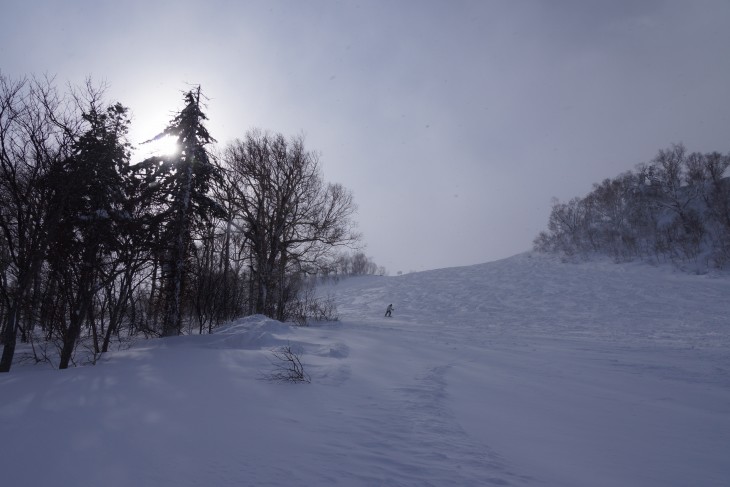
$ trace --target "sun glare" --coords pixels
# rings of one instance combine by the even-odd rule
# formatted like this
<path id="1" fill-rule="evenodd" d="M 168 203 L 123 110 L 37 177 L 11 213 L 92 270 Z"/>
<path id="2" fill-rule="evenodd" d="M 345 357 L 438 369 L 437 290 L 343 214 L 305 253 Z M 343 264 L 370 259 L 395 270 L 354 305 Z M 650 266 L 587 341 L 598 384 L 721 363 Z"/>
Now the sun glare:
<path id="1" fill-rule="evenodd" d="M 177 142 L 177 138 L 173 136 L 163 136 L 163 137 L 152 139 L 141 143 L 136 150 L 136 158 L 142 160 L 152 156 L 165 157 L 169 157 L 174 156 L 180 153 L 180 148 Z"/>
<path id="2" fill-rule="evenodd" d="M 165 136 L 154 141 L 150 142 L 151 150 L 155 155 L 162 156 L 171 156 L 176 155 L 179 151 L 179 147 L 177 142 L 177 138 L 173 136 Z"/>

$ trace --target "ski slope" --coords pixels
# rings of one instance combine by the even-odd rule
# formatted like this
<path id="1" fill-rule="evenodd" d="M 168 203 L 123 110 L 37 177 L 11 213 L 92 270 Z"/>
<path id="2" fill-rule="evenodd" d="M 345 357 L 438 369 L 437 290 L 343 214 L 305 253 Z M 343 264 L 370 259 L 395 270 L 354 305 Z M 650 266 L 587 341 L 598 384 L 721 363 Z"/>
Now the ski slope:
<path id="1" fill-rule="evenodd" d="M 62 371 L 22 364 L 0 378 L 0 481 L 1 485 L 146 486 L 507 486 L 730 486 L 730 318 L 728 314 L 729 278 L 721 276 L 694 276 L 646 266 L 603 263 L 566 264 L 539 254 L 525 254 L 482 265 L 425 272 L 395 277 L 360 277 L 324 285 L 318 291 L 337 300 L 341 320 L 300 329 L 254 315 L 207 335 L 140 341 L 128 350 L 111 353 L 99 365 Z M 298 351 L 312 382 L 306 385 L 267 382 L 273 368 L 271 350 L 284 345 Z M 393 318 L 383 318 L 388 303 L 394 303 Z"/>

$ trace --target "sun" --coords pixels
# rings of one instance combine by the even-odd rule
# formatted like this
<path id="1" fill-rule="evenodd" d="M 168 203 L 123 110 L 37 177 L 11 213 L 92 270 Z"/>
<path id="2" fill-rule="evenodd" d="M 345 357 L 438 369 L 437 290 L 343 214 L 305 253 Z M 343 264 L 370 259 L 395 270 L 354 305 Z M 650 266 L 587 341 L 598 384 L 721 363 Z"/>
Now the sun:
<path id="1" fill-rule="evenodd" d="M 160 156 L 173 156 L 178 154 L 180 150 L 176 137 L 167 135 L 149 142 L 149 149 L 152 154 Z"/>
<path id="2" fill-rule="evenodd" d="M 177 141 L 177 137 L 169 135 L 166 135 L 147 140 L 138 144 L 134 150 L 134 160 L 139 161 L 152 157 L 158 157 L 169 158 L 180 154 L 180 147 Z"/>

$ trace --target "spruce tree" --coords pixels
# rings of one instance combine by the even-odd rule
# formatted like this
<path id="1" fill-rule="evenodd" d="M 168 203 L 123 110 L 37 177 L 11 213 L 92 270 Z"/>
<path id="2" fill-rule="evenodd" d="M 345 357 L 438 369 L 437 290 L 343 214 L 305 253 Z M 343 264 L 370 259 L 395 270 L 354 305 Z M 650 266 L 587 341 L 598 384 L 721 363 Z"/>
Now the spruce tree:
<path id="1" fill-rule="evenodd" d="M 83 322 L 88 318 L 96 291 L 106 281 L 114 277 L 105 269 L 115 257 L 128 217 L 126 210 L 125 177 L 129 167 L 130 151 L 126 138 L 129 122 L 126 108 L 119 103 L 102 110 L 92 104 L 82 116 L 88 127 L 73 144 L 73 154 L 54 177 L 53 182 L 56 187 L 57 203 L 61 216 L 48 256 L 53 278 L 57 279 L 62 285 L 69 312 L 68 321 L 64 328 L 59 368 L 67 368 L 80 333 Z"/>
<path id="2" fill-rule="evenodd" d="M 192 233 L 196 226 L 224 213 L 222 209 L 209 195 L 211 184 L 220 178 L 217 168 L 212 162 L 205 146 L 215 142 L 204 125 L 206 118 L 201 106 L 201 91 L 199 87 L 184 94 L 185 106 L 162 133 L 155 137 L 175 136 L 180 150 L 173 156 L 156 156 L 145 161 L 146 167 L 156 167 L 158 201 L 163 201 L 166 206 L 159 216 L 163 224 L 162 240 L 163 260 L 162 265 L 164 285 L 163 292 L 164 308 L 162 328 L 162 336 L 174 336 L 182 332 L 181 304 L 188 267 L 188 255 L 192 242 Z"/>

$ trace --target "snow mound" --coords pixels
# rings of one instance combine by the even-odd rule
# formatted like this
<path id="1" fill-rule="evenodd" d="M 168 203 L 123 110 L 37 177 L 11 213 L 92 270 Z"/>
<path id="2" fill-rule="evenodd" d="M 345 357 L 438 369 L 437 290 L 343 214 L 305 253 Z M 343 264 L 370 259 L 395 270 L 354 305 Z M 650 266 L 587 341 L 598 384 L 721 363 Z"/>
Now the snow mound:
<path id="1" fill-rule="evenodd" d="M 216 330 L 208 346 L 212 348 L 253 350 L 264 348 L 269 348 L 285 344 L 288 340 L 284 337 L 292 332 L 292 326 L 269 318 L 263 315 L 253 315 L 235 321 Z"/>

